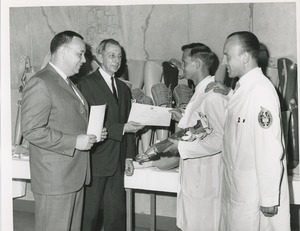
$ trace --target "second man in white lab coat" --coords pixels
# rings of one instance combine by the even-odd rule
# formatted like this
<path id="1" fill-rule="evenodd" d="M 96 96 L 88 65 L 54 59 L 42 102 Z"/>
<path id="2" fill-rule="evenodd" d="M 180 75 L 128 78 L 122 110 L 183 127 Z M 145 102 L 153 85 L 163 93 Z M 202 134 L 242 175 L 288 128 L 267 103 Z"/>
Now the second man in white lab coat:
<path id="1" fill-rule="evenodd" d="M 228 36 L 224 46 L 224 56 L 223 63 L 226 67 L 230 78 L 239 77 L 234 93 L 230 93 L 226 113 L 223 159 L 224 169 L 224 176 L 222 194 L 222 206 L 220 222 L 220 231 L 290 231 L 289 196 L 286 167 L 281 124 L 280 103 L 275 88 L 258 66 L 257 62 L 260 49 L 259 41 L 253 33 L 245 31 L 238 31 Z M 225 93 L 227 88 L 216 82 L 215 91 Z"/>

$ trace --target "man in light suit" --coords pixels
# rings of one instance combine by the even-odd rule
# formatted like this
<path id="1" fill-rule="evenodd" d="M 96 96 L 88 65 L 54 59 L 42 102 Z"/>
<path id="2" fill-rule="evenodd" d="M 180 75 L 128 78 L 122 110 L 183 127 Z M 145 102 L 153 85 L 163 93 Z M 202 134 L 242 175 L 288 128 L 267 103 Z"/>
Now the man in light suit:
<path id="1" fill-rule="evenodd" d="M 87 102 L 76 87 L 69 81 L 68 77 L 78 73 L 81 66 L 86 61 L 84 56 L 86 49 L 82 36 L 72 31 L 65 31 L 55 35 L 50 44 L 51 59 L 44 69 L 39 72 L 29 80 L 25 87 L 22 103 L 22 119 L 21 123 L 23 136 L 29 143 L 30 160 L 31 182 L 35 200 L 35 231 L 65 231 L 69 230 L 76 231 L 80 231 L 83 199 L 83 186 L 90 181 L 89 150 L 96 141 L 95 135 L 86 135 L 88 120 L 88 109 Z M 101 139 L 103 140 L 106 135 L 106 131 L 103 131 Z"/>
<path id="2" fill-rule="evenodd" d="M 136 149 L 135 146 L 135 137 L 133 133 L 144 127 L 138 123 L 127 122 L 129 113 L 131 108 L 131 91 L 124 82 L 114 77 L 114 75 L 120 67 L 122 56 L 121 47 L 119 43 L 112 39 L 106 39 L 101 42 L 97 49 L 97 58 L 101 67 L 89 75 L 82 78 L 78 83 L 78 87 L 90 105 L 107 105 L 106 115 L 104 123 L 108 133 L 108 137 L 105 141 L 94 146 L 91 152 L 91 157 L 92 179 L 91 185 L 86 187 L 86 193 L 84 202 L 83 227 L 83 231 L 98 231 L 99 213 L 102 201 L 103 202 L 104 218 L 103 224 L 105 231 L 120 231 L 125 230 L 126 216 L 124 181 L 124 170 L 127 175 L 132 175 L 134 170 L 132 160 L 135 156 Z"/>

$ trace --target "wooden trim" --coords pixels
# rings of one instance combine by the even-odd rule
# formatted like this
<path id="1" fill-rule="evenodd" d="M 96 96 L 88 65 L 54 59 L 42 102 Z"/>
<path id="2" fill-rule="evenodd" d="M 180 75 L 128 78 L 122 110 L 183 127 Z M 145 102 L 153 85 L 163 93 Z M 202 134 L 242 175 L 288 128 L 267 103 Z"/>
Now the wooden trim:
<path id="1" fill-rule="evenodd" d="M 26 200 L 18 199 L 14 199 L 13 202 L 13 210 L 16 211 L 25 212 L 34 213 L 34 204 L 35 204 L 33 200 Z"/>
<path id="2" fill-rule="evenodd" d="M 176 225 L 176 218 L 172 217 L 158 216 L 156 216 L 156 230 L 173 231 L 180 231 L 180 230 Z M 134 227 L 145 228 L 149 229 L 150 227 L 150 215 L 148 214 L 137 214 L 136 212 L 134 222 Z"/>

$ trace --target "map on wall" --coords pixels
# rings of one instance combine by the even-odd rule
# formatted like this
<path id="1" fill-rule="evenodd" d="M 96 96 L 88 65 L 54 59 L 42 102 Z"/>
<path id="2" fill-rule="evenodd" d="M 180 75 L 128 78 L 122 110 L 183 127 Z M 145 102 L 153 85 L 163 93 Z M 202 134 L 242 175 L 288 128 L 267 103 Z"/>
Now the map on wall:
<path id="1" fill-rule="evenodd" d="M 123 37 L 121 25 L 120 21 L 121 19 L 120 14 L 120 10 L 118 6 L 103 6 L 99 7 L 93 7 L 89 10 L 87 15 L 88 25 L 86 33 L 86 39 L 87 43 L 92 47 L 92 53 L 102 39 L 112 38 L 118 41 L 123 45 Z"/>

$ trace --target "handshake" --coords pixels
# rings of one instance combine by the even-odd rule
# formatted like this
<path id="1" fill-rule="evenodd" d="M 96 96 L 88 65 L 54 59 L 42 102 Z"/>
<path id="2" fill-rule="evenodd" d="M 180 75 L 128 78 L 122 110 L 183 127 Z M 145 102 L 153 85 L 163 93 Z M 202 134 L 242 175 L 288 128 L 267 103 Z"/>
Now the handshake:
<path id="1" fill-rule="evenodd" d="M 202 116 L 201 120 L 197 120 L 197 124 L 195 126 L 188 128 L 182 129 L 177 132 L 173 134 L 168 138 L 155 144 L 147 149 L 145 152 L 136 156 L 136 161 L 140 163 L 141 164 L 145 162 L 150 161 L 154 159 L 158 156 L 163 154 L 167 148 L 173 144 L 170 140 L 171 139 L 185 141 L 191 142 L 198 138 L 202 140 L 214 130 L 209 127 L 208 122 L 206 116 Z"/>

